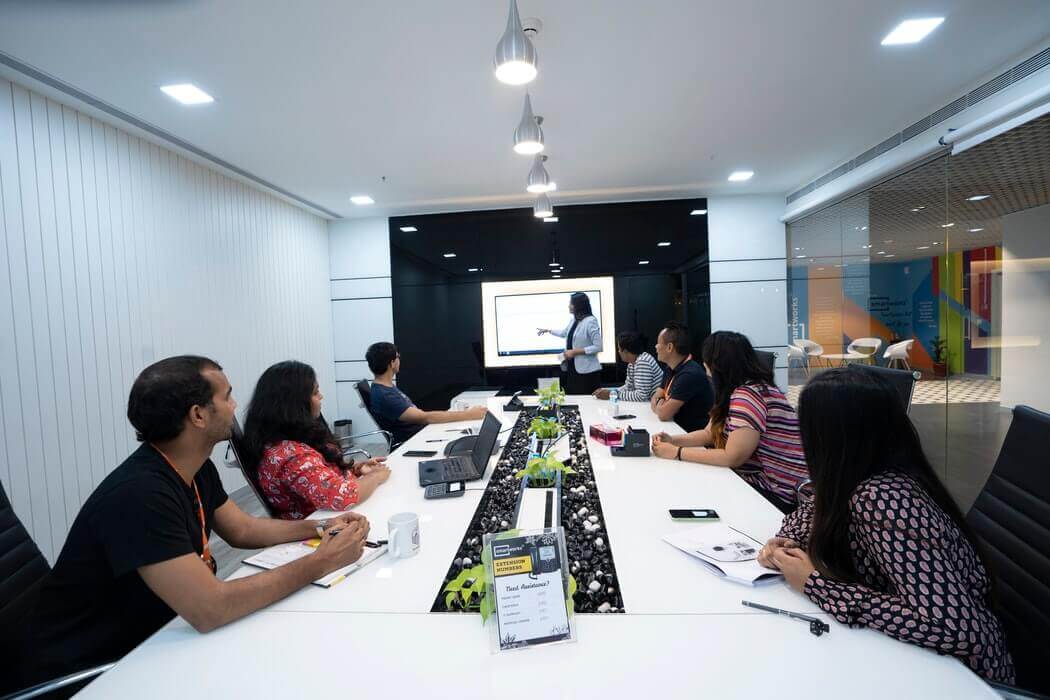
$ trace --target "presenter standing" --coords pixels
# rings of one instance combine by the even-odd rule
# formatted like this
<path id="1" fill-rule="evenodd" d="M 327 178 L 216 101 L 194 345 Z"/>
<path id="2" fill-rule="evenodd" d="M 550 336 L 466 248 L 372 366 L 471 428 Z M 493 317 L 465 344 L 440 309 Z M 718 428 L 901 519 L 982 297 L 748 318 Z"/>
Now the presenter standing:
<path id="1" fill-rule="evenodd" d="M 566 348 L 561 366 L 563 377 L 562 384 L 567 394 L 578 394 L 589 395 L 599 388 L 601 365 L 598 359 L 598 354 L 602 348 L 602 338 L 598 321 L 593 315 L 589 299 L 585 293 L 579 292 L 571 294 L 569 308 L 574 319 L 562 330 L 538 328 L 537 335 L 547 333 L 566 338 Z"/>

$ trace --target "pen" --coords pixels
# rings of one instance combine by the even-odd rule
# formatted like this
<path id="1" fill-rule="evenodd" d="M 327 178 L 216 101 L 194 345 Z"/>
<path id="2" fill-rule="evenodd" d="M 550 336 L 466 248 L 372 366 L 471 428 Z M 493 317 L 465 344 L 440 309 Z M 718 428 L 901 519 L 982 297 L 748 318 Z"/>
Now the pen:
<path id="1" fill-rule="evenodd" d="M 379 540 L 375 542 L 365 540 L 365 547 L 373 548 L 377 548 L 384 545 L 388 544 L 388 540 Z"/>
<path id="2" fill-rule="evenodd" d="M 790 611 L 763 605 L 742 599 L 742 605 L 772 613 L 786 616 L 790 618 L 810 623 L 810 632 L 816 636 L 820 636 L 826 632 L 830 632 L 830 626 L 825 622 L 810 616 Z"/>

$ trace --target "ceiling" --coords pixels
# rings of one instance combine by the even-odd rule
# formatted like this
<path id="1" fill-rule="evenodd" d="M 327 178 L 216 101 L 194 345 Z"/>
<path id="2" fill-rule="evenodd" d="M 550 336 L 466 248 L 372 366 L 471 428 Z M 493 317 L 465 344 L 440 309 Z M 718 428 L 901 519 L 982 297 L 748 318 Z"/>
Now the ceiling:
<path id="1" fill-rule="evenodd" d="M 490 60 L 507 18 L 505 0 L 365 2 L 325 0 L 297 3 L 255 0 L 6 0 L 0 4 L 0 51 L 340 216 L 389 215 L 521 206 L 532 198 L 523 191 L 530 160 L 511 151 L 511 135 L 520 116 L 524 90 L 496 82 Z M 531 88 L 536 112 L 544 116 L 551 175 L 559 184 L 557 203 L 654 199 L 738 193 L 786 193 L 952 100 L 1003 66 L 1025 58 L 1050 35 L 1050 15 L 1043 0 L 797 0 L 793 2 L 666 0 L 642 4 L 601 0 L 520 0 L 521 15 L 541 17 L 545 26 L 537 42 L 541 73 Z M 918 46 L 882 47 L 878 42 L 899 20 L 944 14 L 945 23 Z M 211 105 L 184 108 L 160 93 L 159 85 L 192 81 L 217 98 Z M 726 176 L 736 168 L 756 171 L 748 183 L 727 183 Z M 358 208 L 347 199 L 355 193 L 371 194 L 377 204 Z"/>
<path id="2" fill-rule="evenodd" d="M 867 262 L 893 261 L 927 258 L 948 251 L 970 250 L 1003 244 L 1002 217 L 1007 214 L 1050 203 L 1050 114 L 1012 129 L 958 155 L 944 156 L 897 176 L 865 192 L 790 225 L 791 266 L 806 266 L 827 276 L 840 274 L 839 265 L 853 265 L 856 274 L 863 274 Z M 985 199 L 969 202 L 968 197 L 986 195 Z"/>

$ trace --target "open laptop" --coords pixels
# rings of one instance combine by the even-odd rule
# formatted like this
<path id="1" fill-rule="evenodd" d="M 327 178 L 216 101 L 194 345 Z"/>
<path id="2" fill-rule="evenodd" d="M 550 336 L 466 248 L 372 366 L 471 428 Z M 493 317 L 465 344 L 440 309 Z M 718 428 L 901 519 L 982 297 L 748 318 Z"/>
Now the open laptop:
<path id="1" fill-rule="evenodd" d="M 422 487 L 438 483 L 479 480 L 483 477 L 496 443 L 497 437 L 501 427 L 501 423 L 491 412 L 486 414 L 476 442 L 469 456 L 457 456 L 419 462 L 419 482 Z"/>

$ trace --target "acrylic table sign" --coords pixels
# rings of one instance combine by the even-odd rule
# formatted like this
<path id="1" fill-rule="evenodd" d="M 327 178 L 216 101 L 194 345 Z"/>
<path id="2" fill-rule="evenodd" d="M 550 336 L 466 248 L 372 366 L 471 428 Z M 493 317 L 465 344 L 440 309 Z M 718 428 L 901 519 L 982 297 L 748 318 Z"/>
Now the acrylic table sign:
<path id="1" fill-rule="evenodd" d="M 493 651 L 502 651 L 576 640 L 570 615 L 569 586 L 564 532 L 560 527 L 532 531 L 518 531 L 509 536 L 505 533 L 485 536 L 484 544 L 488 595 L 493 596 L 496 623 L 493 635 Z"/>

